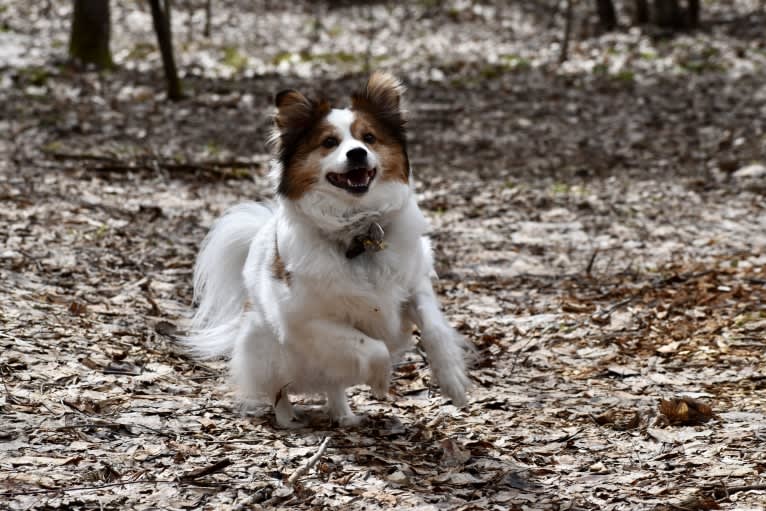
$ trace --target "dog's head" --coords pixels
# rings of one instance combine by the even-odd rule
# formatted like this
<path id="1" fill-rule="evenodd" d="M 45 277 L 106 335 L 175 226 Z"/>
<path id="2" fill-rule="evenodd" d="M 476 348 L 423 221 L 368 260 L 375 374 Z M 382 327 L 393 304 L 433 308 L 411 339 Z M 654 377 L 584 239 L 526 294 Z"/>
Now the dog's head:
<path id="1" fill-rule="evenodd" d="M 401 204 L 409 189 L 410 170 L 406 146 L 405 120 L 401 106 L 402 85 L 397 79 L 386 73 L 374 72 L 362 89 L 351 95 L 351 108 L 333 108 L 326 99 L 310 99 L 295 90 L 284 90 L 275 97 L 276 108 L 274 135 L 278 161 L 277 193 L 287 200 L 303 204 L 311 209 L 312 214 L 333 215 L 350 218 L 364 212 L 375 213 L 375 209 L 389 209 L 396 204 Z"/>

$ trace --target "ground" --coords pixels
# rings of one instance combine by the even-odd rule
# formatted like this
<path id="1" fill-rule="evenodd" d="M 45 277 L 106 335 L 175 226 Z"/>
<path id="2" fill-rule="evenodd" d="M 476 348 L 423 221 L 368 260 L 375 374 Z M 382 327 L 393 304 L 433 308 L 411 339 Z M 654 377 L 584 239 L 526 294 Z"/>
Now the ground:
<path id="1" fill-rule="evenodd" d="M 104 74 L 75 70 L 64 62 L 69 5 L 13 1 L 0 8 L 0 495 L 7 509 L 404 509 L 763 509 L 766 505 L 766 170 L 766 55 L 763 4 L 752 1 L 703 2 L 703 30 L 672 37 L 649 29 L 598 35 L 584 5 L 578 5 L 570 61 L 557 64 L 563 11 L 543 2 L 415 2 L 406 7 L 357 3 L 214 2 L 211 38 L 203 37 L 204 4 L 180 4 L 174 16 L 178 57 L 189 99 L 167 103 L 146 5 L 113 1 L 115 70 Z M 421 205 L 431 223 L 440 279 L 435 283 L 449 320 L 477 347 L 470 404 L 459 410 L 441 396 L 418 349 L 397 365 L 389 400 L 378 401 L 364 387 L 351 390 L 353 407 L 369 416 L 362 428 L 336 429 L 317 413 L 306 430 L 278 430 L 268 409 L 242 416 L 221 361 L 194 361 L 176 344 L 191 307 L 191 272 L 196 251 L 214 217 L 238 201 L 270 198 L 266 143 L 273 92 L 289 87 L 326 93 L 340 100 L 374 66 L 395 71 L 407 85 L 412 161 Z M 308 409 L 320 403 L 309 396 L 301 404 Z"/>

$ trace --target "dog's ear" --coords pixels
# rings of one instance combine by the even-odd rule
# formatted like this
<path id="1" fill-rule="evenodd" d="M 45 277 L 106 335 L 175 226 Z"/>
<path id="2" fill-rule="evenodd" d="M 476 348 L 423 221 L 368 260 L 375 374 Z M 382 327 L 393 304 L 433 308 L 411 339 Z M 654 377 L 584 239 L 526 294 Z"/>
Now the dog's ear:
<path id="1" fill-rule="evenodd" d="M 363 89 L 352 96 L 353 105 L 357 107 L 357 103 L 366 102 L 368 106 L 373 106 L 378 112 L 391 114 L 400 111 L 401 96 L 404 92 L 405 88 L 397 78 L 388 73 L 380 71 L 376 71 L 372 73 Z"/>
<path id="2" fill-rule="evenodd" d="M 369 78 L 363 88 L 352 95 L 352 109 L 367 111 L 383 123 L 394 134 L 399 134 L 403 135 L 406 121 L 401 105 L 401 98 L 405 88 L 397 78 L 387 72 L 375 71 Z"/>
<path id="3" fill-rule="evenodd" d="M 305 127 L 315 122 L 318 117 L 325 114 L 329 111 L 329 104 L 326 100 L 314 101 L 309 99 L 298 91 L 291 89 L 280 91 L 275 97 L 275 104 L 277 111 L 274 117 L 275 126 L 281 131 Z"/>
<path id="4" fill-rule="evenodd" d="M 304 104 L 308 104 L 309 100 L 301 93 L 293 89 L 285 89 L 276 94 L 275 99 L 275 106 L 279 109 L 295 107 L 297 105 Z"/>

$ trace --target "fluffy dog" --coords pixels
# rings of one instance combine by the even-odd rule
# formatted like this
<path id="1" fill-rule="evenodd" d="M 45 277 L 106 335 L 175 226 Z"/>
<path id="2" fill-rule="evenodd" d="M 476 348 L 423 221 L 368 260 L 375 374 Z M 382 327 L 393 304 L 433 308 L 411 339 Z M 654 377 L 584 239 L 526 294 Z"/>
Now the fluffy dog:
<path id="1" fill-rule="evenodd" d="M 388 393 L 393 360 L 412 345 L 413 324 L 417 327 L 435 379 L 456 406 L 464 405 L 469 382 L 464 363 L 465 342 L 443 317 L 430 280 L 434 272 L 426 221 L 416 202 L 407 151 L 404 114 L 401 106 L 402 84 L 390 74 L 376 72 L 351 98 L 350 108 L 333 108 L 326 99 L 313 100 L 292 89 L 277 94 L 272 141 L 276 155 L 270 170 L 276 186 L 275 204 L 245 203 L 234 207 L 217 220 L 204 241 L 194 271 L 195 302 L 199 303 L 186 343 L 195 354 L 206 357 L 229 355 L 232 377 L 245 399 L 273 404 L 278 425 L 285 427 L 303 426 L 291 403 L 289 394 L 324 393 L 328 399 L 326 407 L 334 423 L 344 426 L 357 425 L 362 419 L 351 411 L 344 394 L 347 387 L 366 383 L 378 398 Z"/>

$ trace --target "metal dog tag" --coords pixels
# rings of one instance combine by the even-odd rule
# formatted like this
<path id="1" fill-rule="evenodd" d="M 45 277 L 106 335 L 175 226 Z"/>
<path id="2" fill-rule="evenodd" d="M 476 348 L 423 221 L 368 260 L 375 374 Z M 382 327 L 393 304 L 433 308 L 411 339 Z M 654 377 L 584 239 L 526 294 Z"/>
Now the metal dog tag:
<path id="1" fill-rule="evenodd" d="M 381 226 L 377 223 L 372 223 L 368 229 L 366 234 L 355 237 L 346 252 L 346 257 L 351 260 L 366 251 L 378 252 L 386 248 L 386 244 L 383 240 L 385 236 L 385 232 Z"/>

